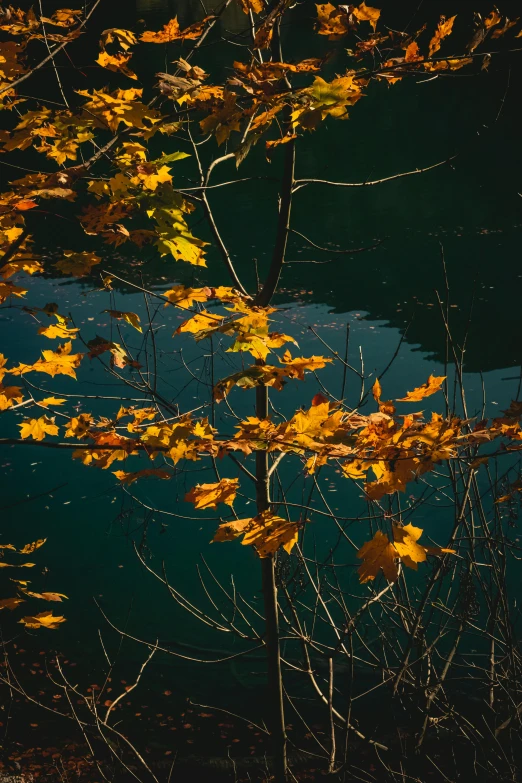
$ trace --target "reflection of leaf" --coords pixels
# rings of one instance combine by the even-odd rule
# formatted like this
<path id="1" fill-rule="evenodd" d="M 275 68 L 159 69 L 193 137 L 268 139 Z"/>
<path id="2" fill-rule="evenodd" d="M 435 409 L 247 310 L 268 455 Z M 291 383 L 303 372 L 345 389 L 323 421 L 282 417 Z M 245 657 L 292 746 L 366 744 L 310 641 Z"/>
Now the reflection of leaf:
<path id="1" fill-rule="evenodd" d="M 76 277 L 81 277 L 90 273 L 93 266 L 101 263 L 101 258 L 94 253 L 84 251 L 82 252 L 64 251 L 64 259 L 53 265 L 64 274 Z"/>
<path id="2" fill-rule="evenodd" d="M 228 505 L 232 505 L 236 495 L 239 485 L 239 481 L 236 477 L 232 479 L 224 478 L 216 483 L 198 485 L 185 495 L 185 501 L 194 503 L 196 509 L 211 508 L 216 508 L 217 504 L 222 502 Z"/>
<path id="3" fill-rule="evenodd" d="M 267 510 L 253 518 L 237 520 L 220 525 L 214 537 L 213 542 L 220 542 L 232 540 L 243 535 L 242 545 L 254 545 L 260 558 L 264 558 L 276 552 L 282 546 L 289 554 L 298 539 L 298 524 L 278 517 Z"/>
<path id="4" fill-rule="evenodd" d="M 421 386 L 416 388 L 412 391 L 407 393 L 405 397 L 396 399 L 397 401 L 412 402 L 419 401 L 439 391 L 444 380 L 445 380 L 446 376 L 436 376 L 430 375 L 426 383 Z"/>
<path id="5" fill-rule="evenodd" d="M 34 629 L 42 627 L 50 629 L 57 629 L 61 623 L 66 621 L 65 617 L 61 616 L 53 616 L 52 611 L 47 611 L 34 616 L 27 616 L 22 618 L 19 623 L 23 624 L 28 628 L 32 628 Z"/>

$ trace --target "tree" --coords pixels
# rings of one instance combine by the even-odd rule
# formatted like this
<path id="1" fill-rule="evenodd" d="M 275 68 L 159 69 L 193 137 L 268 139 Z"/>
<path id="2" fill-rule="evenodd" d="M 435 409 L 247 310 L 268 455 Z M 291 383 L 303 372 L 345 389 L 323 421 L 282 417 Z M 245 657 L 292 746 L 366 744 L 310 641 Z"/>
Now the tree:
<path id="1" fill-rule="evenodd" d="M 336 725 L 341 721 L 348 736 L 352 721 L 334 708 L 334 654 L 341 650 L 353 664 L 353 652 L 344 645 L 357 621 L 347 613 L 340 633 L 297 542 L 305 536 L 312 502 L 302 505 L 297 521 L 291 504 L 271 494 L 281 459 L 293 459 L 318 492 L 317 473 L 334 465 L 348 481 L 360 482 L 372 512 L 382 523 L 358 552 L 360 582 L 367 583 L 383 574 L 388 583 L 379 596 L 404 577 L 403 566 L 415 570 L 431 556 L 436 559 L 425 601 L 448 563 L 478 470 L 497 450 L 519 450 L 521 403 L 515 402 L 496 420 L 473 422 L 467 413 L 462 381 L 462 358 L 451 338 L 444 301 L 440 306 L 461 395 L 459 416 L 451 408 L 446 376 L 433 377 L 395 402 L 384 399 L 379 375 L 368 390 L 364 370 L 356 370 L 319 336 L 328 355 L 299 356 L 294 336 L 271 327 L 278 311 L 273 302 L 285 266 L 294 194 L 303 187 L 370 187 L 386 180 L 352 183 L 296 177 L 296 157 L 302 137 L 328 123 L 344 120 L 385 83 L 393 90 L 403 79 L 460 72 L 480 74 L 497 52 L 492 40 L 520 34 L 518 24 L 493 9 L 487 17 L 476 16 L 474 32 L 465 24 L 466 43 L 450 54 L 456 16 L 441 17 L 435 28 L 400 33 L 376 9 L 365 4 L 342 6 L 304 4 L 311 49 L 297 58 L 293 27 L 302 11 L 285 0 L 266 6 L 257 0 L 239 0 L 251 28 L 250 56 L 230 63 L 227 75 L 207 73 L 196 63 L 203 44 L 219 40 L 219 21 L 230 0 L 214 13 L 183 28 L 175 17 L 159 30 L 104 29 L 95 58 L 99 71 L 87 87 L 62 79 L 57 60 L 82 33 L 101 2 L 97 0 L 83 18 L 81 11 L 62 8 L 49 17 L 9 7 L 0 26 L 6 38 L 0 49 L 1 95 L 13 121 L 2 136 L 2 149 L 16 161 L 38 152 L 44 168 L 13 180 L 1 199 L 2 263 L 1 301 L 36 320 L 42 340 L 65 341 L 29 362 L 0 355 L 0 373 L 10 379 L 0 390 L 0 407 L 7 415 L 32 406 L 17 436 L 5 435 L 0 444 L 72 451 L 88 468 L 110 469 L 124 490 L 146 477 L 169 481 L 184 465 L 201 460 L 211 464 L 215 480 L 195 485 L 185 498 L 199 510 L 228 506 L 231 511 L 214 533 L 214 542 L 240 540 L 259 555 L 264 601 L 264 633 L 253 636 L 266 649 L 274 780 L 287 780 L 286 737 L 276 568 L 280 552 L 296 552 L 338 642 L 326 649 L 310 638 L 286 585 L 283 590 L 316 696 L 327 706 L 331 720 L 330 772 L 337 770 Z M 213 182 L 221 164 L 234 159 L 237 168 L 262 149 L 270 162 L 269 177 L 277 177 L 279 201 L 269 267 L 244 272 L 235 262 L 216 218 L 213 198 L 244 178 Z M 184 316 L 173 339 L 210 343 L 212 396 L 206 417 L 182 411 L 163 385 L 155 328 L 159 307 L 176 308 Z M 442 465 L 448 466 L 456 494 L 463 493 L 448 547 L 419 544 L 422 530 L 381 504 Z M 79 327 L 52 303 L 39 308 L 31 304 L 29 274 L 88 278 L 107 291 L 114 334 L 85 339 Z M 31 379 L 41 374 L 75 379 L 89 361 L 99 362 L 114 380 L 138 393 L 146 403 L 115 408 L 109 416 L 66 413 L 67 393 L 42 391 Z M 193 265 L 194 281 L 158 293 L 144 282 L 125 279 L 117 265 L 102 260 L 105 248 L 153 248 L 171 269 L 174 261 Z M 339 397 L 322 386 L 307 407 L 282 420 L 271 411 L 269 392 L 338 362 L 343 378 Z M 83 249 L 61 249 L 58 262 L 35 250 L 42 228 L 37 216 L 43 209 L 77 223 L 85 234 Z M 198 217 L 204 219 L 231 285 L 198 284 L 196 274 L 204 273 L 209 242 L 197 236 Z M 22 95 L 20 86 L 46 67 L 53 70 L 64 104 Z M 153 81 L 138 73 L 139 52 L 159 46 L 176 59 L 174 73 L 158 73 Z M 230 405 L 229 395 L 255 394 L 255 415 L 238 419 L 233 434 L 217 408 Z M 116 309 L 118 284 L 143 292 L 147 322 L 136 313 Z M 394 404 L 420 402 L 444 390 L 447 408 L 429 419 Z M 396 690 L 407 673 L 422 615 L 414 611 L 407 645 L 394 681 Z M 256 513 L 239 520 L 232 504 L 247 482 L 255 489 Z M 327 693 L 314 676 L 309 649 L 321 650 L 330 663 Z M 189 157 L 200 184 L 177 188 L 178 165 Z M 344 394 L 347 371 L 361 380 L 360 403 L 348 407 Z M 50 600 L 19 585 L 2 603 L 12 610 L 28 595 Z M 65 619 L 46 612 L 20 622 L 54 628 Z M 242 361 L 222 378 L 223 344 Z M 427 699 L 421 745 L 444 675 Z M 386 179 L 412 176 L 449 163 L 446 159 Z M 135 329 L 144 339 L 137 353 L 130 347 L 126 329 Z M 367 415 L 358 411 L 371 393 L 378 411 Z M 484 457 L 476 456 L 479 445 L 502 442 Z M 231 464 L 235 477 L 221 477 L 221 465 Z M 35 41 L 43 42 L 49 53 L 39 60 Z M 329 519 L 340 522 L 323 498 Z M 206 623 L 209 617 L 197 608 L 196 615 Z M 512 484 L 507 495 L 513 497 L 519 486 Z M 311 247 L 326 250 L 303 236 Z"/>

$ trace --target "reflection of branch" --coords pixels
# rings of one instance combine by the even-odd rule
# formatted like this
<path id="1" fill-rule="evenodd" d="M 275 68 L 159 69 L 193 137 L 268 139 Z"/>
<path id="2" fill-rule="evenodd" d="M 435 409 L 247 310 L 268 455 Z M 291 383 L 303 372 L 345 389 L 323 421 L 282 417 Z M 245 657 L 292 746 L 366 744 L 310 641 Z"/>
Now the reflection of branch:
<path id="1" fill-rule="evenodd" d="M 345 249 L 341 250 L 320 246 L 315 243 L 302 233 L 294 229 L 290 229 L 291 232 L 296 234 L 303 238 L 308 244 L 317 249 L 328 253 L 345 254 L 353 254 L 373 249 L 384 243 L 384 239 L 378 241 L 371 246 L 352 249 Z M 327 262 L 287 261 L 284 263 L 329 263 Z"/>
<path id="2" fill-rule="evenodd" d="M 404 177 L 423 173 L 446 164 L 455 159 L 458 155 L 454 155 L 449 158 L 427 167 L 421 169 L 417 169 L 393 175 L 377 180 L 352 183 L 344 182 L 338 182 L 319 179 L 301 179 L 295 180 L 295 185 L 294 192 L 304 185 L 315 183 L 316 184 L 323 184 L 342 187 L 362 187 L 371 186 L 379 184 Z"/>

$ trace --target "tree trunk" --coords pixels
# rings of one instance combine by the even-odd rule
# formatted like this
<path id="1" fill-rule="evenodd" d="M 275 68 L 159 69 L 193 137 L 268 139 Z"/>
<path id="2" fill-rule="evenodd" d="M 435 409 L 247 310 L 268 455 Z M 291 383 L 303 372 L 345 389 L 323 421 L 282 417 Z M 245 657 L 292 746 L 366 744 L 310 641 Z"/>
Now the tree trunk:
<path id="1" fill-rule="evenodd" d="M 261 559 L 262 580 L 265 620 L 265 641 L 267 656 L 267 667 L 269 718 L 269 728 L 272 742 L 273 768 L 275 783 L 287 783 L 286 738 L 280 653 L 277 590 L 275 579 L 275 559 L 274 555 Z M 269 509 L 269 500 L 268 451 L 257 451 L 256 456 L 256 494 L 257 512 L 261 513 Z M 268 417 L 268 388 L 264 386 L 256 388 L 256 416 L 261 419 Z"/>

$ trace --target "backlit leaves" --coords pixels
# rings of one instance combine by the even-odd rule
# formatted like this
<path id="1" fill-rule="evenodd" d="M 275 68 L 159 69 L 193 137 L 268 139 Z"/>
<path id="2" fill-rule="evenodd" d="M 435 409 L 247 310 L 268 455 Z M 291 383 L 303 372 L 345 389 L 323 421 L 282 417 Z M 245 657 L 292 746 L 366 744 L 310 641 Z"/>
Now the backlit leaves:
<path id="1" fill-rule="evenodd" d="M 54 616 L 51 610 L 47 612 L 43 612 L 36 615 L 23 617 L 19 622 L 27 628 L 31 629 L 46 628 L 52 630 L 58 629 L 60 625 L 66 621 L 65 616 Z"/>
<path id="2" fill-rule="evenodd" d="M 357 553 L 357 557 L 363 561 L 358 571 L 361 584 L 374 579 L 381 569 L 388 582 L 395 582 L 399 576 L 398 565 L 399 560 L 407 567 L 417 570 L 418 564 L 426 561 L 428 554 L 439 555 L 455 552 L 452 548 L 426 547 L 417 542 L 423 533 L 422 529 L 409 524 L 403 527 L 393 524 L 393 542 L 381 531 L 377 531 L 371 541 L 365 543 Z"/>
<path id="3" fill-rule="evenodd" d="M 412 391 L 407 393 L 405 397 L 397 399 L 397 401 L 408 402 L 416 402 L 432 395 L 440 390 L 443 383 L 447 376 L 436 376 L 430 375 L 426 383 L 421 386 L 416 388 Z"/>
<path id="4" fill-rule="evenodd" d="M 26 420 L 19 425 L 20 429 L 20 437 L 23 439 L 32 438 L 33 440 L 42 441 L 46 435 L 58 435 L 59 430 L 53 419 L 46 416 L 42 416 L 41 418 Z"/>
<path id="5" fill-rule="evenodd" d="M 236 495 L 239 485 L 239 481 L 236 477 L 232 479 L 224 478 L 218 482 L 198 485 L 185 495 L 185 501 L 194 503 L 196 509 L 212 508 L 216 508 L 219 503 L 224 503 L 228 505 L 232 505 Z"/>
<path id="6" fill-rule="evenodd" d="M 69 341 L 55 351 L 49 350 L 44 350 L 40 359 L 32 365 L 21 364 L 17 367 L 10 370 L 11 374 L 16 375 L 22 375 L 28 372 L 41 372 L 49 375 L 53 377 L 56 375 L 66 375 L 76 379 L 75 369 L 79 366 L 83 357 L 82 353 L 72 354 L 72 342 Z"/>
<path id="7" fill-rule="evenodd" d="M 141 35 L 140 40 L 146 43 L 165 44 L 177 40 L 197 39 L 202 35 L 208 21 L 215 17 L 209 16 L 181 31 L 178 21 L 176 17 L 171 20 L 160 30 L 156 32 L 150 31 L 146 31 Z"/>
<path id="8" fill-rule="evenodd" d="M 299 527 L 297 523 L 290 522 L 266 510 L 255 517 L 228 522 L 220 525 L 213 539 L 214 542 L 222 542 L 232 540 L 242 536 L 242 545 L 252 545 L 261 559 L 272 555 L 282 546 L 289 555 L 297 540 Z"/>
<path id="9" fill-rule="evenodd" d="M 429 44 L 429 57 L 431 57 L 440 49 L 442 41 L 452 33 L 454 22 L 457 16 L 455 15 L 447 19 L 443 15 L 441 17 L 436 30 Z"/>

